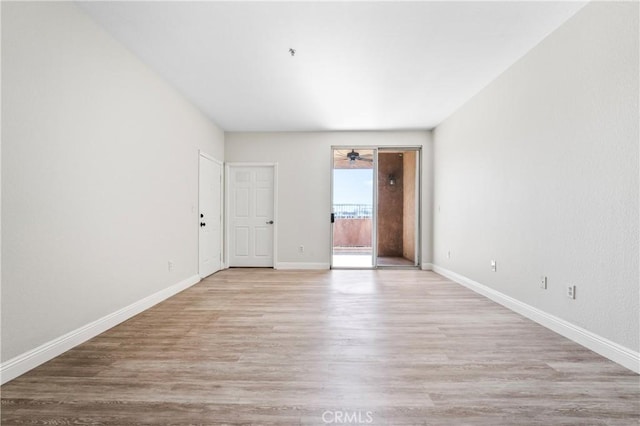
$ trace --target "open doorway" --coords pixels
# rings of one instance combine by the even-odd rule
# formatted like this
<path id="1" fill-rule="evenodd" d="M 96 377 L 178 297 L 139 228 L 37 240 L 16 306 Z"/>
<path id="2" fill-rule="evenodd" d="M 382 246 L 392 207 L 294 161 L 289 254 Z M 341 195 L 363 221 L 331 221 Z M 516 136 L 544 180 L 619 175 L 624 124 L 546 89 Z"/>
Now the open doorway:
<path id="1" fill-rule="evenodd" d="M 377 157 L 377 256 L 375 264 L 379 267 L 419 267 L 419 151 L 415 149 L 386 149 L 380 148 Z"/>

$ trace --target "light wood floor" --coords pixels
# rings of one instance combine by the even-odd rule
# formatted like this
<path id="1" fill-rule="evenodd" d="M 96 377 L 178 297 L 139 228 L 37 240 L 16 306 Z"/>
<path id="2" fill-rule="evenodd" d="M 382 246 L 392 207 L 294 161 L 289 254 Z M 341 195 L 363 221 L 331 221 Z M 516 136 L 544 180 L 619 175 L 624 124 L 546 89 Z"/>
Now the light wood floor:
<path id="1" fill-rule="evenodd" d="M 25 424 L 241 424 L 304 425 L 349 424 L 414 425 L 635 425 L 640 419 L 639 376 L 434 273 L 413 270 L 292 272 L 257 269 L 232 269 L 217 274 L 169 300 L 74 349 L 2 387 L 2 425 Z"/>

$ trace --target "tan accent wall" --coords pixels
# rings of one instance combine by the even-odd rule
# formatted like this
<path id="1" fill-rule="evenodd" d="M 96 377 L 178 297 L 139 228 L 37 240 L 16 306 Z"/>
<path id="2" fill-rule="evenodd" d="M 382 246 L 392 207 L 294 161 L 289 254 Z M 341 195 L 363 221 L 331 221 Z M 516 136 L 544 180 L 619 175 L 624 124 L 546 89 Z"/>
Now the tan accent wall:
<path id="1" fill-rule="evenodd" d="M 402 241 L 403 247 L 403 257 L 410 260 L 415 261 L 415 255 L 416 233 L 415 233 L 416 219 L 416 151 L 405 151 L 403 157 L 403 237 Z"/>

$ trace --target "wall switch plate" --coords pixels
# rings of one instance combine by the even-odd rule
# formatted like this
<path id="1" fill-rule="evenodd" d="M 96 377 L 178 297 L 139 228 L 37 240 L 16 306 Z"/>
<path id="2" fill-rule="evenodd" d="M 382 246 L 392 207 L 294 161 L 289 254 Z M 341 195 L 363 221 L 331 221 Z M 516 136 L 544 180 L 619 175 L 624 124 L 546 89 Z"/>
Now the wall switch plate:
<path id="1" fill-rule="evenodd" d="M 571 299 L 575 299 L 576 297 L 576 286 L 574 285 L 571 285 L 567 286 L 567 297 Z"/>
<path id="2" fill-rule="evenodd" d="M 491 260 L 491 271 L 496 272 L 497 270 L 497 264 L 495 260 Z"/>
<path id="3" fill-rule="evenodd" d="M 172 261 L 168 261 L 168 271 L 171 272 L 172 272 L 174 267 L 174 263 Z"/>
<path id="4" fill-rule="evenodd" d="M 541 276 L 540 281 L 540 288 L 546 290 L 547 288 L 547 277 L 545 276 Z"/>
<path id="5" fill-rule="evenodd" d="M 447 251 L 447 258 L 450 259 L 451 257 L 451 252 L 449 251 Z"/>

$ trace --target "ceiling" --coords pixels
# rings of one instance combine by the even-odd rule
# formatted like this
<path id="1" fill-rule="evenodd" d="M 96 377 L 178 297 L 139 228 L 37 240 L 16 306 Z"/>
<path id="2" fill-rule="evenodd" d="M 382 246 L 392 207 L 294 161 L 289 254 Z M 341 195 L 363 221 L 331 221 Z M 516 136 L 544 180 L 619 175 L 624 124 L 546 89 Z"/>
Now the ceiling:
<path id="1" fill-rule="evenodd" d="M 80 6 L 102 26 L 174 86 L 226 131 L 309 131 L 427 129 L 435 127 L 581 8 L 585 2 L 204 2 L 110 2 L 80 2 Z M 296 49 L 292 57 L 289 48 Z"/>

